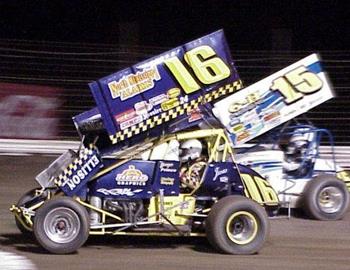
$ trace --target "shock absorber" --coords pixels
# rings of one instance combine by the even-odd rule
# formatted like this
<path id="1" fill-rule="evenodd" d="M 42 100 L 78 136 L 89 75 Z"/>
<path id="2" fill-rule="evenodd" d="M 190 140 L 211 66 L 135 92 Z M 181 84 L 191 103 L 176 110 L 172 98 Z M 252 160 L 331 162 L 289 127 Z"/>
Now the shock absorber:
<path id="1" fill-rule="evenodd" d="M 90 209 L 90 225 L 93 225 L 100 224 L 101 220 L 100 213 L 94 210 Z M 101 209 L 102 205 L 102 199 L 99 197 L 95 196 L 91 196 L 90 199 L 90 204 L 96 208 Z"/>

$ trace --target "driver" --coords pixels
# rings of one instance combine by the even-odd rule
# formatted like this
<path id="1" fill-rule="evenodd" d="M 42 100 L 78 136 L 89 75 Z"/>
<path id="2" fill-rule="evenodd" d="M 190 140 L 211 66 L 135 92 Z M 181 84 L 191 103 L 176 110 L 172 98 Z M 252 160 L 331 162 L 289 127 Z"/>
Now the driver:
<path id="1" fill-rule="evenodd" d="M 308 153 L 309 144 L 312 139 L 312 134 L 303 132 L 305 133 L 294 133 L 291 137 L 286 148 L 285 153 L 285 160 L 283 164 L 283 168 L 288 172 L 294 173 L 300 170 L 301 174 L 303 170 L 308 168 L 302 168 L 307 164 L 311 157 L 310 156 L 311 153 Z"/>
<path id="2" fill-rule="evenodd" d="M 182 166 L 180 170 L 180 179 L 182 188 L 188 188 L 193 189 L 197 188 L 200 183 L 201 179 L 206 163 L 205 158 L 202 154 L 202 148 L 203 150 L 202 144 L 199 140 L 195 139 L 190 139 L 180 144 L 180 160 Z"/>

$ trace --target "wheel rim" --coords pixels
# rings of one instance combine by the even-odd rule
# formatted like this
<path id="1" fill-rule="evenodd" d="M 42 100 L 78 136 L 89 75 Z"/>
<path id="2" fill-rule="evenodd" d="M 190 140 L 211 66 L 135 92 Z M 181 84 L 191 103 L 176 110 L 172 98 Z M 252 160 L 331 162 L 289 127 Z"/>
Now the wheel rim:
<path id="1" fill-rule="evenodd" d="M 231 215 L 228 220 L 226 224 L 226 232 L 228 236 L 231 241 L 237 244 L 242 245 L 246 244 L 250 242 L 256 237 L 258 230 L 258 224 L 256 219 L 251 213 L 244 211 L 240 211 Z"/>
<path id="2" fill-rule="evenodd" d="M 75 239 L 77 235 L 80 230 L 81 224 L 80 220 L 78 216 L 72 209 L 63 207 L 59 207 L 52 210 L 47 214 L 43 222 L 44 230 L 48 238 L 54 242 L 63 244 L 64 243 L 68 243 Z"/>
<path id="3" fill-rule="evenodd" d="M 344 197 L 344 195 L 340 189 L 336 187 L 324 187 L 320 192 L 318 198 L 319 206 L 322 211 L 329 214 L 338 212 L 341 208 L 343 203 Z"/>

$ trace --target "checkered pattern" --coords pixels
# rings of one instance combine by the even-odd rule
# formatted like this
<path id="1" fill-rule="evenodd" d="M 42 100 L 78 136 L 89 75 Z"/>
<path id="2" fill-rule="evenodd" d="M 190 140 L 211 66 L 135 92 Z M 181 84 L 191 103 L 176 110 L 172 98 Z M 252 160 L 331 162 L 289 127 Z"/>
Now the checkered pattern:
<path id="1" fill-rule="evenodd" d="M 200 96 L 196 99 L 192 100 L 188 103 L 183 104 L 160 114 L 152 117 L 138 124 L 124 130 L 118 132 L 114 135 L 110 135 L 110 139 L 113 145 L 114 144 L 132 137 L 162 124 L 178 117 L 197 108 L 201 104 L 203 104 L 214 101 L 220 97 L 227 95 L 236 91 L 242 88 L 242 84 L 241 79 L 230 84 L 228 84 L 202 96 Z"/>
<path id="2" fill-rule="evenodd" d="M 183 188 L 187 188 L 194 189 L 198 187 L 200 183 L 201 177 L 203 173 L 203 171 L 206 165 L 206 162 L 202 161 L 198 161 L 191 165 L 189 168 L 185 166 L 181 168 L 180 173 L 180 177 L 181 187 Z"/>
<path id="3" fill-rule="evenodd" d="M 80 151 L 79 156 L 75 159 L 74 159 L 72 163 L 68 165 L 66 169 L 55 179 L 55 184 L 60 187 L 61 186 L 66 182 L 75 171 L 77 171 L 79 165 L 81 167 L 93 154 L 95 147 L 91 144 L 88 148 L 84 148 Z"/>

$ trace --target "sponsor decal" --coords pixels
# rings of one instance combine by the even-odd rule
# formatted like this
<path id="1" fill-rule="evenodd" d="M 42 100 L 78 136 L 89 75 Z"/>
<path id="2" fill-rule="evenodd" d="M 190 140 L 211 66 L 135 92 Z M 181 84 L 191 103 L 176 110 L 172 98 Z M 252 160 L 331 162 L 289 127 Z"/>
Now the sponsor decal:
<path id="1" fill-rule="evenodd" d="M 163 109 L 159 108 L 157 109 L 152 110 L 154 111 L 149 112 L 148 116 L 149 114 L 149 118 L 150 117 L 158 114 L 163 111 L 161 110 Z"/>
<path id="2" fill-rule="evenodd" d="M 256 92 L 249 93 L 248 95 L 241 100 L 232 102 L 229 106 L 228 111 L 233 114 L 236 117 L 245 113 L 246 112 L 250 111 L 251 109 L 255 107 L 256 104 L 260 102 L 261 96 L 260 98 L 260 94 L 257 90 Z"/>
<path id="3" fill-rule="evenodd" d="M 119 114 L 115 115 L 115 119 L 118 123 L 122 123 L 127 121 L 130 120 L 136 116 L 136 113 L 134 109 L 129 109 L 131 110 L 128 110 Z"/>
<path id="4" fill-rule="evenodd" d="M 110 91 L 111 95 L 113 99 L 119 98 L 123 101 L 153 88 L 155 85 L 154 81 L 157 81 L 161 79 L 158 70 L 157 65 L 152 67 L 148 68 L 134 74 L 130 74 L 117 81 L 112 81 L 108 83 L 108 87 Z"/>
<path id="5" fill-rule="evenodd" d="M 68 186 L 68 187 L 72 192 L 89 174 L 100 162 L 100 161 L 96 155 L 94 155 L 88 160 L 87 160 L 85 164 L 81 166 L 81 168 L 75 172 L 75 174 L 65 181 L 62 185 L 62 187 Z"/>
<path id="6" fill-rule="evenodd" d="M 137 116 L 129 120 L 122 123 L 121 124 L 120 126 L 122 130 L 123 130 L 138 123 L 142 122 L 143 118 L 140 114 L 139 116 Z"/>
<path id="7" fill-rule="evenodd" d="M 113 144 L 138 135 L 149 136 L 145 133 L 151 129 L 155 129 L 164 123 L 178 121 L 186 118 L 186 113 L 200 104 L 211 102 L 237 90 L 241 88 L 241 83 L 233 63 L 230 52 L 223 31 L 220 30 L 172 49 L 159 55 L 107 76 L 89 84 L 99 110 L 101 113 L 103 122 Z M 122 125 L 116 120 L 115 116 L 132 108 L 142 117 L 142 121 L 134 120 Z M 167 129 L 169 127 L 161 127 Z"/>
<path id="8" fill-rule="evenodd" d="M 160 172 L 175 173 L 178 171 L 175 167 L 174 169 L 174 165 L 173 163 L 161 162 L 160 163 Z"/>
<path id="9" fill-rule="evenodd" d="M 149 103 L 154 106 L 158 105 L 167 100 L 168 98 L 166 94 L 163 94 L 156 96 L 150 99 L 149 98 Z"/>
<path id="10" fill-rule="evenodd" d="M 227 129 L 229 131 L 232 142 L 237 145 L 246 142 L 299 115 L 324 102 L 333 97 L 332 90 L 325 73 L 322 68 L 318 55 L 313 54 L 273 74 L 254 84 L 215 103 L 213 111 L 216 116 Z"/>
<path id="11" fill-rule="evenodd" d="M 243 132 L 237 135 L 236 141 L 239 142 L 243 141 L 248 138 L 249 138 L 250 134 L 249 132 L 245 131 L 243 131 Z"/>
<path id="12" fill-rule="evenodd" d="M 160 182 L 162 185 L 166 185 L 170 186 L 174 185 L 175 179 L 173 178 L 165 177 L 161 177 Z"/>
<path id="13" fill-rule="evenodd" d="M 134 165 L 130 165 L 128 169 L 124 170 L 121 174 L 117 174 L 116 179 L 118 185 L 126 185 L 141 186 L 145 186 L 148 179 L 148 177 L 145 173 L 144 175 L 141 170 L 136 169 Z"/>
<path id="14" fill-rule="evenodd" d="M 167 91 L 167 95 L 169 99 L 176 98 L 181 94 L 181 90 L 178 88 L 172 88 Z"/>
<path id="15" fill-rule="evenodd" d="M 161 107 L 163 111 L 167 111 L 180 105 L 180 103 L 178 99 L 176 98 L 172 98 L 174 99 L 170 99 L 166 101 L 161 104 Z"/>
<path id="16" fill-rule="evenodd" d="M 187 114 L 189 117 L 188 122 L 191 122 L 189 123 L 202 119 L 203 117 L 199 108 L 195 108 L 197 109 L 194 109 L 188 112 Z"/>
<path id="17" fill-rule="evenodd" d="M 148 116 L 148 112 L 152 110 L 153 106 L 145 101 L 140 101 L 142 102 L 135 103 L 134 108 L 135 106 L 136 114 L 139 115 L 146 115 L 146 119 Z"/>
<path id="18" fill-rule="evenodd" d="M 221 169 L 220 171 L 220 168 L 216 167 L 214 171 L 215 175 L 214 176 L 213 181 L 216 181 L 218 178 L 220 182 L 226 182 L 224 183 L 228 182 L 228 180 L 227 176 L 222 176 L 226 174 L 227 174 L 228 170 L 226 169 Z"/>
<path id="19" fill-rule="evenodd" d="M 123 195 L 128 196 L 133 196 L 138 193 L 142 192 L 142 189 L 131 190 L 130 188 L 117 188 L 108 190 L 104 188 L 101 188 L 96 191 L 99 192 L 105 195 L 110 195 L 119 196 Z"/>

